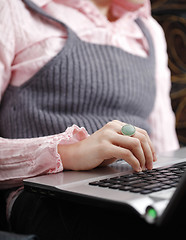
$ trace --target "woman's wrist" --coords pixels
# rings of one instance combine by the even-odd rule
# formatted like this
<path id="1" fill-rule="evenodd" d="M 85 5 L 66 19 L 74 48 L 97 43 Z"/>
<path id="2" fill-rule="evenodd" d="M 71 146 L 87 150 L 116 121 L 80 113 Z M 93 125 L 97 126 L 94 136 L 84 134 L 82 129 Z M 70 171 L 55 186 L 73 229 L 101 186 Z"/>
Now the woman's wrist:
<path id="1" fill-rule="evenodd" d="M 79 156 L 78 158 L 79 152 L 77 145 L 79 145 L 79 142 L 76 143 L 71 144 L 67 144 L 61 145 L 63 144 L 58 144 L 58 152 L 61 158 L 63 164 L 63 168 L 66 170 L 80 170 L 78 165 L 79 161 L 78 162 Z"/>

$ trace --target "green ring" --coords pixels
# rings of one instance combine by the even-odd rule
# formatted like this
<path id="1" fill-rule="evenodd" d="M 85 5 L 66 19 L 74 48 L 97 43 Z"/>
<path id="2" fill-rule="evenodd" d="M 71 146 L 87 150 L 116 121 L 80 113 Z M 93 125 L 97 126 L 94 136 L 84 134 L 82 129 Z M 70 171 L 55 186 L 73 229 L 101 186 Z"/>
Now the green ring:
<path id="1" fill-rule="evenodd" d="M 121 133 L 124 135 L 129 136 L 133 136 L 135 134 L 136 130 L 136 129 L 133 125 L 129 124 L 124 125 L 121 129 Z"/>

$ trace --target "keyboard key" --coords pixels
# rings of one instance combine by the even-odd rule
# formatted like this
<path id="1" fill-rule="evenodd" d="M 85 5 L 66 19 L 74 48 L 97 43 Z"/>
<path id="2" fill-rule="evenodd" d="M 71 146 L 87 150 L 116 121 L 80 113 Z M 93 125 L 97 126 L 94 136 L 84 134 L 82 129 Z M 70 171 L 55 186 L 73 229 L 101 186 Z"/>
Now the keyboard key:
<path id="1" fill-rule="evenodd" d="M 162 182 L 167 181 L 167 178 L 163 177 L 164 178 L 158 178 L 158 180 Z"/>
<path id="2" fill-rule="evenodd" d="M 98 186 L 101 187 L 106 187 L 104 188 L 109 187 L 111 186 L 111 183 L 99 183 Z"/>
<path id="3" fill-rule="evenodd" d="M 114 185 L 110 185 L 109 188 L 114 189 L 118 189 L 122 187 L 122 185 L 116 184 Z"/>
<path id="4" fill-rule="evenodd" d="M 161 188 L 165 190 L 166 189 L 172 188 L 174 186 L 170 185 L 163 185 Z"/>
<path id="5" fill-rule="evenodd" d="M 137 193 L 139 193 L 143 190 L 140 188 L 133 188 L 135 189 L 131 189 L 130 192 Z"/>
<path id="6" fill-rule="evenodd" d="M 122 186 L 118 189 L 124 191 L 128 191 L 132 189 L 132 187 L 130 186 Z"/>
<path id="7" fill-rule="evenodd" d="M 168 184 L 169 185 L 174 183 L 174 181 L 170 180 L 166 180 L 168 181 L 164 181 L 164 184 Z"/>
<path id="8" fill-rule="evenodd" d="M 144 189 L 148 189 L 146 190 L 150 189 L 153 189 L 159 187 L 160 187 L 164 184 L 160 183 L 155 183 L 157 184 L 152 184 L 144 187 Z"/>
<path id="9" fill-rule="evenodd" d="M 172 175 L 167 177 L 170 179 L 176 179 L 180 178 L 176 175 Z"/>
<path id="10" fill-rule="evenodd" d="M 100 185 L 99 184 L 99 181 L 93 181 L 95 182 L 90 182 L 89 185 L 96 186 Z"/>
<path id="11" fill-rule="evenodd" d="M 141 179 L 139 179 L 137 180 L 124 183 L 128 185 L 133 185 L 144 181 Z"/>
<path id="12" fill-rule="evenodd" d="M 137 183 L 133 185 L 132 186 L 132 187 L 137 188 L 141 188 L 148 185 L 148 183 L 146 182 L 140 182 L 142 183 Z"/>
<path id="13" fill-rule="evenodd" d="M 153 188 L 153 192 L 156 192 L 162 190 L 162 187 L 156 187 L 158 188 Z"/>
<path id="14" fill-rule="evenodd" d="M 143 190 L 139 193 L 144 194 L 148 194 L 154 192 L 151 190 Z"/>

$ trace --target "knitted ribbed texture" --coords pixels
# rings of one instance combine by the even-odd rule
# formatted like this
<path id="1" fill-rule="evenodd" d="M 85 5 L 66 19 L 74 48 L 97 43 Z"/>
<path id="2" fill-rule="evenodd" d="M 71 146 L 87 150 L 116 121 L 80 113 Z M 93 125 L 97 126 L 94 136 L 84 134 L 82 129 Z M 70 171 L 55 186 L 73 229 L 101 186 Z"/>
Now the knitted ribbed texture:
<path id="1" fill-rule="evenodd" d="M 64 132 L 66 128 L 74 124 L 85 127 L 90 134 L 94 132 L 108 122 L 115 119 L 136 125 L 150 131 L 147 120 L 153 107 L 155 96 L 155 61 L 154 50 L 151 36 L 141 20 L 137 19 L 137 23 L 144 33 L 148 42 L 150 51 L 148 57 L 144 58 L 126 52 L 120 48 L 104 45 L 94 44 L 82 41 L 77 36 L 72 30 L 62 23 L 61 24 L 67 28 L 68 38 L 63 49 L 36 74 L 28 81 L 20 87 L 9 86 L 3 97 L 0 112 L 0 136 L 8 138 L 25 138 L 49 135 Z M 25 0 L 31 8 L 38 12 L 43 16 L 43 11 L 35 6 L 32 2 Z M 48 19 L 51 18 L 45 14 Z"/>

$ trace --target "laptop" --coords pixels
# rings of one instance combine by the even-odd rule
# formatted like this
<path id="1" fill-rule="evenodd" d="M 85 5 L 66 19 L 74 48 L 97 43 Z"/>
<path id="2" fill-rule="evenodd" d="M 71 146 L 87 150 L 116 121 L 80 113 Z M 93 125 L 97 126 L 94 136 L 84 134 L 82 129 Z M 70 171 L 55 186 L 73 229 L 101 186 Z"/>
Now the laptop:
<path id="1" fill-rule="evenodd" d="M 61 198 L 71 201 L 76 201 L 82 203 L 104 207 L 115 208 L 121 211 L 126 209 L 130 210 L 141 217 L 150 224 L 165 225 L 174 213 L 182 200 L 185 196 L 186 182 L 186 146 L 176 151 L 168 152 L 160 155 L 152 170 L 146 170 L 139 173 L 133 171 L 130 165 L 127 164 L 124 160 L 120 160 L 106 167 L 99 167 L 95 169 L 87 171 L 66 171 L 55 174 L 45 175 L 27 179 L 24 182 L 25 190 L 57 198 Z"/>

